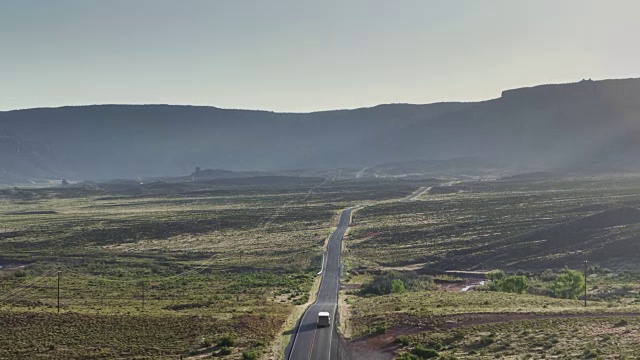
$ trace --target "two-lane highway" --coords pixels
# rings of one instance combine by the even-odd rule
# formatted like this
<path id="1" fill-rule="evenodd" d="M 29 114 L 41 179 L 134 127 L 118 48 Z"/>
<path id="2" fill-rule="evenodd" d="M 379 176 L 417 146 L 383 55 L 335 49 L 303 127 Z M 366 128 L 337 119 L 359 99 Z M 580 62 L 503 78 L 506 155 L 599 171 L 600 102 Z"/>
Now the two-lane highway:
<path id="1" fill-rule="evenodd" d="M 341 259 L 342 239 L 350 223 L 352 209 L 342 210 L 337 228 L 330 237 L 326 254 L 324 267 L 321 275 L 323 275 L 316 302 L 308 308 L 301 320 L 293 341 L 292 346 L 288 360 L 337 360 L 337 334 L 335 330 L 335 319 L 337 312 L 337 296 L 339 288 L 339 281 L 341 274 Z M 317 327 L 318 312 L 329 312 L 331 316 L 330 327 Z"/>
<path id="2" fill-rule="evenodd" d="M 300 322 L 293 339 L 293 343 L 289 352 L 288 360 L 338 360 L 337 332 L 335 330 L 335 319 L 337 312 L 337 301 L 342 267 L 340 258 L 341 254 L 343 237 L 350 224 L 351 216 L 354 208 L 342 210 L 337 228 L 330 237 L 325 258 L 325 263 L 321 273 L 323 275 L 316 302 L 307 309 Z M 329 312 L 331 316 L 329 327 L 317 327 L 318 312 Z M 432 187 L 421 187 L 409 196 L 399 200 L 401 202 L 407 202 L 414 201 L 425 192 L 429 191 Z M 450 186 L 457 183 L 452 181 L 439 186 Z"/>

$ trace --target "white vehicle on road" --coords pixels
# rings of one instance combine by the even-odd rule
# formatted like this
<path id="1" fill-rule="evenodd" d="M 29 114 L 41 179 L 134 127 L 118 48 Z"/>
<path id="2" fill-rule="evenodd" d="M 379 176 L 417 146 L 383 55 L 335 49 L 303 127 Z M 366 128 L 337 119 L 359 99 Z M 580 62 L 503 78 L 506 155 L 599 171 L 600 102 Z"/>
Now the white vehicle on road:
<path id="1" fill-rule="evenodd" d="M 318 315 L 318 321 L 317 326 L 319 327 L 323 327 L 330 326 L 330 314 L 327 312 L 319 312 Z"/>

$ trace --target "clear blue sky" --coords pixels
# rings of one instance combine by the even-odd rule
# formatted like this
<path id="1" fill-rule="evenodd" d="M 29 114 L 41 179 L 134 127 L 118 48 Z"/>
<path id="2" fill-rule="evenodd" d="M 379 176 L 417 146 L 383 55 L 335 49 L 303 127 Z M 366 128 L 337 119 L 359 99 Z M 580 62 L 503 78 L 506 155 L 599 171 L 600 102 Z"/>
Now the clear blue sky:
<path id="1" fill-rule="evenodd" d="M 638 44 L 640 4 L 636 1 L 537 0 L 401 1 L 333 1 L 275 0 L 271 1 L 213 0 L 199 1 L 133 0 L 0 0 L 0 109 L 104 103 L 158 103 L 211 105 L 219 107 L 298 111 L 361 107 L 394 102 L 423 103 L 451 100 L 478 100 L 498 97 L 502 89 L 554 82 L 569 82 L 585 79 L 640 77 L 640 48 Z"/>

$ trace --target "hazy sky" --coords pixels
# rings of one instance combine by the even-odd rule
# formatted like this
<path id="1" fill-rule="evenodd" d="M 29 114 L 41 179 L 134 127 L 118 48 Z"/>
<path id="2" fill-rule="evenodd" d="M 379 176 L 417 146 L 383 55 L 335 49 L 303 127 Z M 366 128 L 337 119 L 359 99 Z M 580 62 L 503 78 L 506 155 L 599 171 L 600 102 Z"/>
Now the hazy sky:
<path id="1" fill-rule="evenodd" d="M 570 82 L 585 78 L 602 79 L 640 76 L 640 48 L 638 44 L 640 4 L 636 1 L 529 1 L 504 0 L 436 1 L 332 1 L 272 0 L 268 1 L 216 0 L 199 1 L 133 0 L 0 0 L 0 109 L 104 103 L 158 103 L 211 105 L 221 107 L 297 111 L 360 107 L 393 102 L 424 103 L 451 100 L 478 100 L 498 97 L 502 89 L 554 82 Z"/>

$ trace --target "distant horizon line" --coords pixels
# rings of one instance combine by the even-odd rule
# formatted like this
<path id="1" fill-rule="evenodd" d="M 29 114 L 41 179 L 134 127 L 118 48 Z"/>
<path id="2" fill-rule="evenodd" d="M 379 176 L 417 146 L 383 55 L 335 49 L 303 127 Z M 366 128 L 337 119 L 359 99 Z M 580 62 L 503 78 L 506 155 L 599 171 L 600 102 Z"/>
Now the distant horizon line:
<path id="1" fill-rule="evenodd" d="M 213 105 L 174 103 L 105 103 L 83 104 L 69 104 L 54 106 L 47 106 L 24 108 L 19 108 L 4 110 L 0 108 L 0 113 L 35 110 L 47 110 L 69 108 L 112 106 L 141 106 L 160 106 L 183 107 L 191 107 L 210 108 L 219 110 L 264 112 L 278 114 L 308 114 L 339 111 L 350 111 L 370 109 L 382 106 L 407 105 L 410 106 L 424 106 L 440 104 L 465 103 L 476 103 L 494 100 L 501 98 L 504 92 L 522 89 L 527 89 L 546 86 L 565 85 L 577 84 L 585 81 L 598 82 L 629 80 L 640 80 L 640 77 L 626 77 L 624 78 L 608 78 L 600 79 L 584 78 L 578 81 L 559 83 L 549 83 L 532 85 L 516 87 L 502 90 L 500 96 L 486 99 L 474 100 L 445 100 L 426 103 L 415 103 L 401 102 L 381 103 L 373 105 L 348 108 L 325 109 L 308 111 L 282 111 L 262 109 L 244 108 L 232 108 L 220 107 Z"/>

